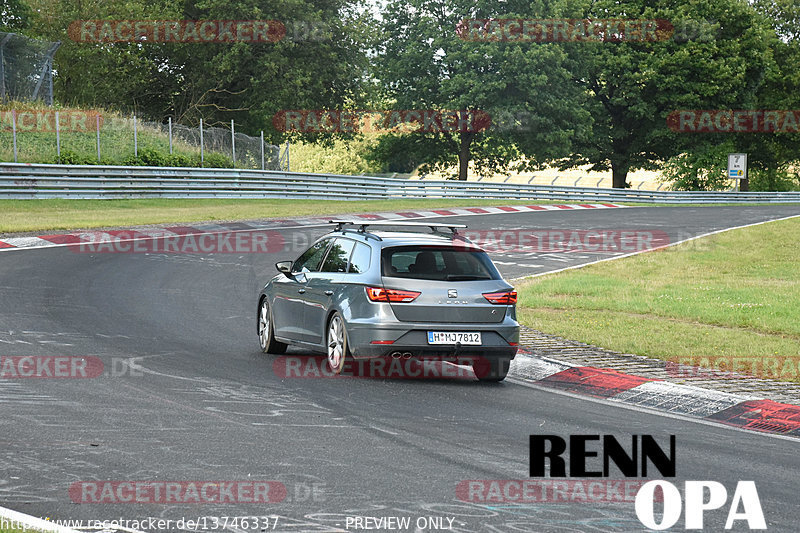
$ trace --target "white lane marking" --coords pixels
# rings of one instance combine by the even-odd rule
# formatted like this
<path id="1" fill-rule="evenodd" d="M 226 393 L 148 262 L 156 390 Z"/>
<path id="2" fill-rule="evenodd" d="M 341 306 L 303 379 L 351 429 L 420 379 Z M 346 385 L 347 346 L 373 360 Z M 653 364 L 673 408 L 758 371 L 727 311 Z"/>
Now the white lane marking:
<path id="1" fill-rule="evenodd" d="M 780 221 L 800 217 L 800 215 L 792 215 L 790 216 L 737 226 L 709 232 L 654 248 L 629 253 L 605 258 L 559 269 L 520 277 L 509 280 L 515 282 L 569 270 L 582 268 L 586 266 L 603 262 L 615 260 L 664 249 L 683 243 L 695 240 L 701 238 L 734 230 L 739 229 L 756 226 L 772 222 Z"/>
<path id="2" fill-rule="evenodd" d="M 557 389 L 522 379 L 507 376 L 506 381 L 511 383 L 536 390 L 542 392 L 548 392 L 569 397 L 575 399 L 589 401 L 639 412 L 664 417 L 730 430 L 742 432 L 752 436 L 759 436 L 784 440 L 797 443 L 799 438 L 784 435 L 755 431 L 710 420 L 703 418 L 697 418 L 686 415 L 677 414 L 642 406 L 621 402 L 616 402 L 610 399 L 605 399 L 582 395 Z"/>
<path id="3" fill-rule="evenodd" d="M 385 429 L 383 429 L 373 425 L 372 425 L 367 426 L 367 427 L 383 433 L 385 433 L 394 436 L 398 436 L 399 434 L 400 433 L 390 431 Z"/>
<path id="4" fill-rule="evenodd" d="M 32 516 L 2 507 L 0 507 L 0 516 L 12 522 L 29 526 L 29 528 L 46 532 L 61 533 L 79 533 L 79 531 L 63 526 Z"/>
<path id="5" fill-rule="evenodd" d="M 139 364 L 139 360 L 147 359 L 155 357 L 161 357 L 168 354 L 154 354 L 150 355 L 129 358 L 126 365 L 132 370 L 168 378 L 193 382 L 204 383 L 204 378 L 200 377 L 189 377 L 163 373 L 144 367 Z"/>
<path id="6" fill-rule="evenodd" d="M 0 404 L 10 403 L 35 405 L 44 402 L 58 401 L 56 399 L 47 395 L 30 391 L 26 388 L 18 381 L 14 381 L 4 378 L 0 378 Z"/>

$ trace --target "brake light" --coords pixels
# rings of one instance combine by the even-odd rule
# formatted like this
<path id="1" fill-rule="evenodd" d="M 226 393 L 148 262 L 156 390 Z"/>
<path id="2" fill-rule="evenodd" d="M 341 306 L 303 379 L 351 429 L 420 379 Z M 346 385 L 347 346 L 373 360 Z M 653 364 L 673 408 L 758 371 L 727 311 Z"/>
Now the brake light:
<path id="1" fill-rule="evenodd" d="M 497 305 L 512 305 L 516 304 L 517 300 L 517 291 L 502 291 L 504 292 L 488 293 L 484 293 L 483 296 L 491 303 Z"/>
<path id="2" fill-rule="evenodd" d="M 381 287 L 366 287 L 366 292 L 368 297 L 371 301 L 378 302 L 405 303 L 411 302 L 419 296 L 422 292 L 391 289 L 385 289 Z"/>

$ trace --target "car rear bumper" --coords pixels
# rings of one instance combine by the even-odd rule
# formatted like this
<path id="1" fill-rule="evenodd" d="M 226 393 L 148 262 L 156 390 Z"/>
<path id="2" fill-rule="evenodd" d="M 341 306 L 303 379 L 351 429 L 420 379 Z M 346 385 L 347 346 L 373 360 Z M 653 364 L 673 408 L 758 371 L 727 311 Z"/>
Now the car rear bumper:
<path id="1" fill-rule="evenodd" d="M 353 357 L 357 359 L 390 356 L 399 353 L 407 356 L 409 354 L 417 358 L 430 358 L 444 360 L 453 360 L 465 357 L 514 358 L 517 352 L 519 340 L 519 324 L 511 318 L 507 318 L 500 324 L 417 324 L 405 322 L 374 324 L 347 324 L 348 340 Z M 469 345 L 432 345 L 427 342 L 427 331 L 446 331 L 481 332 L 482 342 L 481 346 Z"/>

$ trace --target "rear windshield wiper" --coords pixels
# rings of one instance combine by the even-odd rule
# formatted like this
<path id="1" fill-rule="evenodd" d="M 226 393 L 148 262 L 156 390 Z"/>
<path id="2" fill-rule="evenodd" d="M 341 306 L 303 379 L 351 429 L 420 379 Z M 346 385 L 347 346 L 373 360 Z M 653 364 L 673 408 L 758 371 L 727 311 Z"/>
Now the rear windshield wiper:
<path id="1" fill-rule="evenodd" d="M 481 280 L 489 280 L 492 278 L 486 276 L 466 275 L 461 275 L 451 274 L 446 276 L 446 281 L 458 281 Z"/>

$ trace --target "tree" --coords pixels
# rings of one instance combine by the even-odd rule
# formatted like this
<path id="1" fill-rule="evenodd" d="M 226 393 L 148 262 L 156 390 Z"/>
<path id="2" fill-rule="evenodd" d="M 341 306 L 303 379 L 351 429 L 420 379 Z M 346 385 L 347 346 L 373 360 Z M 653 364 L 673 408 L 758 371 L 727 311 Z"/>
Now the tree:
<path id="1" fill-rule="evenodd" d="M 637 19 L 669 21 L 676 31 L 659 34 L 657 41 L 632 40 L 568 43 L 565 47 L 570 51 L 577 79 L 591 96 L 587 101 L 589 111 L 594 119 L 592 135 L 577 143 L 573 155 L 559 162 L 562 169 L 591 163 L 593 170 L 612 170 L 613 187 L 626 187 L 628 171 L 639 168 L 654 169 L 659 163 L 705 142 L 699 134 L 677 133 L 668 130 L 666 118 L 672 111 L 690 109 L 750 109 L 770 67 L 769 28 L 747 3 L 736 0 L 691 0 L 678 3 L 666 0 L 598 0 L 582 2 L 573 16 L 592 19 Z"/>
<path id="2" fill-rule="evenodd" d="M 473 160 L 479 172 L 503 170 L 526 156 L 521 165 L 531 166 L 567 153 L 572 141 L 585 127 L 588 117 L 580 105 L 581 93 L 565 67 L 566 53 L 557 45 L 513 42 L 481 37 L 483 33 L 474 38 L 464 32 L 464 21 L 541 16 L 546 10 L 543 4 L 513 1 L 502 4 L 496 2 L 463 0 L 391 0 L 382 12 L 383 26 L 382 44 L 376 63 L 376 75 L 384 90 L 385 104 L 395 109 L 469 111 L 476 114 L 487 113 L 492 119 L 492 128 L 464 128 L 445 131 L 419 131 L 402 136 L 392 135 L 382 138 L 376 155 L 386 161 L 397 161 L 398 155 L 412 153 L 412 161 L 424 163 L 420 171 L 445 168 L 457 162 L 459 180 L 467 179 L 469 164 Z"/>
<path id="3" fill-rule="evenodd" d="M 754 190 L 788 190 L 800 188 L 796 166 L 800 157 L 800 134 L 789 132 L 759 131 L 757 126 L 755 131 L 740 133 L 708 133 L 692 136 L 697 139 L 683 153 L 669 160 L 665 168 L 666 177 L 674 180 L 674 187 L 679 189 L 700 190 L 725 188 L 728 184 L 726 173 L 728 153 L 739 152 L 748 154 L 748 175 L 750 188 Z M 773 30 L 768 36 L 769 54 L 770 61 L 755 95 L 751 109 L 756 112 L 797 110 L 800 106 L 800 78 L 796 66 L 800 61 L 800 32 L 797 27 L 800 22 L 800 5 L 784 0 L 757 0 L 753 5 L 762 18 L 764 24 L 772 26 Z"/>
<path id="4" fill-rule="evenodd" d="M 24 0 L 0 0 L 0 31 L 7 32 L 17 32 L 27 29 L 30 25 L 31 10 Z"/>
<path id="5" fill-rule="evenodd" d="M 791 0 L 755 0 L 754 8 L 763 16 L 765 23 L 770 24 L 774 31 L 769 42 L 775 64 L 768 72 L 757 96 L 759 110 L 800 110 L 800 72 L 796 69 L 800 61 L 800 5 Z M 756 190 L 787 190 L 800 188 L 800 181 L 796 167 L 800 158 L 800 133 L 778 132 L 760 132 L 736 135 L 737 151 L 747 153 L 751 187 Z"/>
<path id="6" fill-rule="evenodd" d="M 272 116 L 281 109 L 315 109 L 341 106 L 359 98 L 367 67 L 365 14 L 358 9 L 361 0 L 329 0 L 322 2 L 311 0 L 127 0 L 31 0 L 38 14 L 35 30 L 43 37 L 64 42 L 55 59 L 55 90 L 60 101 L 74 105 L 95 106 L 132 111 L 159 121 L 170 115 L 186 123 L 197 123 L 201 117 L 208 123 L 229 124 L 232 118 L 243 130 L 257 131 L 263 128 L 272 141 L 285 135 L 272 128 Z M 276 21 L 275 27 L 284 27 L 286 31 L 271 42 L 77 42 L 67 29 L 74 20 L 167 20 Z"/>
<path id="7" fill-rule="evenodd" d="M 54 90 L 56 99 L 62 104 L 80 107 L 97 107 L 125 112 L 133 112 L 158 120 L 167 114 L 172 96 L 180 92 L 180 79 L 176 74 L 174 65 L 164 59 L 172 45 L 162 43 L 100 42 L 81 42 L 79 34 L 70 33 L 69 29 L 76 20 L 105 20 L 109 21 L 182 19 L 181 0 L 71 0 L 28 0 L 35 14 L 30 31 L 38 37 L 62 43 L 54 58 Z"/>
<path id="8" fill-rule="evenodd" d="M 368 67 L 367 48 L 369 44 L 371 25 L 367 23 L 368 14 L 362 9 L 361 0 L 330 0 L 323 2 L 308 0 L 283 1 L 205 0 L 196 2 L 187 1 L 185 16 L 192 19 L 277 20 L 285 27 L 284 37 L 272 43 L 211 44 L 198 47 L 179 45 L 173 56 L 181 67 L 181 75 L 184 80 L 184 92 L 176 103 L 181 114 L 191 117 L 205 116 L 210 120 L 228 121 L 233 118 L 245 128 L 265 129 L 269 138 L 276 140 L 285 134 L 273 128 L 272 117 L 281 110 L 338 109 L 361 102 Z M 321 136 L 309 134 L 307 138 L 313 139 Z"/>

